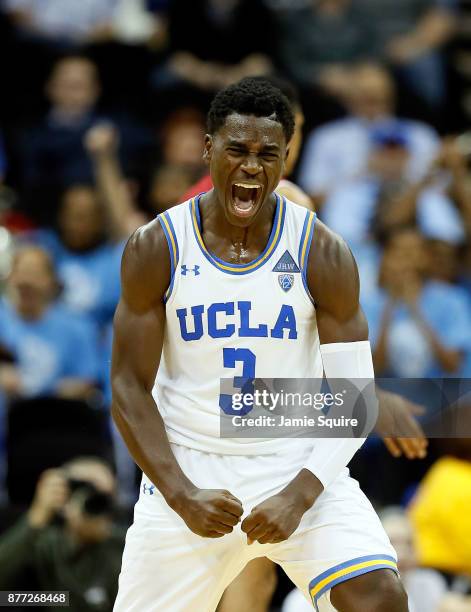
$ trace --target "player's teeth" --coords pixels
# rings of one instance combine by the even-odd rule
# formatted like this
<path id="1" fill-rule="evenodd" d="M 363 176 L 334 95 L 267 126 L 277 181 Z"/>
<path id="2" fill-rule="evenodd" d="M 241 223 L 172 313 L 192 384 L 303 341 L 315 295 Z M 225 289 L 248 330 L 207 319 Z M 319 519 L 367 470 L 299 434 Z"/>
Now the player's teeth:
<path id="1" fill-rule="evenodd" d="M 235 186 L 244 188 L 249 189 L 258 189 L 261 187 L 258 185 L 248 184 L 240 183 L 236 183 Z"/>

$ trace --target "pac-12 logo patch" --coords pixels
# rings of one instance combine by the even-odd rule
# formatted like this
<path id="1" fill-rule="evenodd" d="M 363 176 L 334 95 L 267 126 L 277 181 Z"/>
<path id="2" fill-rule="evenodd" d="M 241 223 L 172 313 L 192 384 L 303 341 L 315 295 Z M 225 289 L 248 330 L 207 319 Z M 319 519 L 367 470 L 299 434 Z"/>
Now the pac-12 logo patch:
<path id="1" fill-rule="evenodd" d="M 292 274 L 279 274 L 278 279 L 279 284 L 282 289 L 286 292 L 288 292 L 292 287 L 294 283 L 294 275 Z"/>

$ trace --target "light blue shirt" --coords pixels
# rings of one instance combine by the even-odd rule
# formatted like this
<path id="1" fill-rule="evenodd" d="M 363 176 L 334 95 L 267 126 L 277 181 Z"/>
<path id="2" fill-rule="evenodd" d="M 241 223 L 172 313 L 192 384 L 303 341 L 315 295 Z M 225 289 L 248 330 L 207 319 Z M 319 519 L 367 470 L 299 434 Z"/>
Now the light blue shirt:
<path id="1" fill-rule="evenodd" d="M 429 126 L 420 122 L 388 118 L 375 122 L 370 122 L 354 117 L 348 117 L 343 119 L 325 124 L 311 133 L 308 138 L 301 162 L 299 177 L 299 182 L 302 188 L 309 193 L 329 193 L 332 189 L 366 173 L 372 147 L 371 138 L 373 131 L 391 124 L 399 125 L 409 143 L 410 157 L 408 169 L 408 178 L 413 182 L 423 177 L 438 152 L 439 142 L 437 133 Z"/>
<path id="2" fill-rule="evenodd" d="M 52 394 L 61 379 L 70 377 L 92 382 L 99 381 L 99 361 L 96 328 L 88 322 L 75 317 L 58 305 L 51 306 L 39 320 L 31 321 L 21 318 L 7 300 L 1 300 L 0 305 L 0 342 L 16 357 L 16 364 L 20 372 L 24 394 L 29 397 Z"/>
<path id="3" fill-rule="evenodd" d="M 424 319 L 444 346 L 449 349 L 461 350 L 466 354 L 461 371 L 451 373 L 445 372 L 433 355 L 430 345 L 424 333 L 413 317 L 405 304 L 399 302 L 393 313 L 387 339 L 387 353 L 389 368 L 385 375 L 406 378 L 432 378 L 457 377 L 462 375 L 467 360 L 467 356 L 471 351 L 471 312 L 468 295 L 459 287 L 444 283 L 432 281 L 425 284 L 418 301 L 418 308 Z M 369 324 L 370 340 L 373 347 L 378 342 L 382 318 L 387 302 L 387 295 L 379 289 L 375 294 L 363 300 L 362 306 Z"/>
<path id="4" fill-rule="evenodd" d="M 77 314 L 88 317 L 99 326 L 105 324 L 112 319 L 120 294 L 120 264 L 125 242 L 116 244 L 110 243 L 103 244 L 89 251 L 81 253 L 68 250 L 55 232 L 47 230 L 39 230 L 32 235 L 32 239 L 38 243 L 52 255 L 63 289 L 61 300 L 69 310 Z"/>
<path id="5" fill-rule="evenodd" d="M 333 230 L 338 233 L 351 245 L 362 244 L 371 234 L 371 223 L 376 210 L 377 198 L 379 186 L 376 180 L 367 178 L 354 181 L 333 190 L 325 202 L 319 217 Z M 417 225 L 422 234 L 428 238 L 438 239 L 456 244 L 461 242 L 466 238 L 461 218 L 455 206 L 439 187 L 432 187 L 423 190 L 418 197 L 417 204 Z"/>
<path id="6" fill-rule="evenodd" d="M 86 37 L 97 27 L 108 23 L 112 20 L 118 0 L 3 0 L 3 9 L 9 11 L 21 10 L 29 12 L 32 16 L 34 27 L 45 36 L 70 38 L 74 39 Z"/>

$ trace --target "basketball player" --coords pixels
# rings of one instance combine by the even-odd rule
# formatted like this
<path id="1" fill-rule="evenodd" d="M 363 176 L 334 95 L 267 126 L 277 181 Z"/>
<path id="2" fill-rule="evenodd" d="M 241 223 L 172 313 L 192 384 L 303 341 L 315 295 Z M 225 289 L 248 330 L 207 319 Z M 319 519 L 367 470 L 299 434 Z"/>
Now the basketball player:
<path id="1" fill-rule="evenodd" d="M 214 187 L 207 193 L 168 211 L 133 234 L 124 253 L 122 267 L 122 295 L 115 318 L 112 373 L 114 418 L 133 456 L 143 470 L 143 482 L 133 524 L 128 532 L 115 611 L 120 612 L 213 612 L 225 588 L 250 560 L 265 556 L 279 564 L 319 612 L 407 612 L 407 598 L 397 575 L 396 556 L 374 511 L 345 468 L 362 443 L 362 439 L 327 439 L 305 440 L 220 438 L 219 379 L 237 377 L 296 378 L 353 378 L 370 379 L 374 376 L 367 326 L 358 301 L 359 289 L 356 265 L 346 245 L 315 218 L 315 214 L 273 194 L 282 174 L 294 123 L 290 104 L 278 89 L 256 80 L 246 79 L 216 95 L 209 113 L 205 151 Z M 279 271 L 289 269 L 292 279 L 288 285 L 278 282 Z"/>

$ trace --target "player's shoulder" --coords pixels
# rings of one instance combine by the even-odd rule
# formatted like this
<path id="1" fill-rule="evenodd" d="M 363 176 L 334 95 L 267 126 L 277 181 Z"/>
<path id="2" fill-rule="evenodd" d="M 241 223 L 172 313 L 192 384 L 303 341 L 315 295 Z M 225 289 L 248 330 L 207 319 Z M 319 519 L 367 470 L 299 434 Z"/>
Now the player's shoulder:
<path id="1" fill-rule="evenodd" d="M 347 287 L 353 284 L 355 287 L 358 283 L 358 272 L 356 262 L 350 249 L 344 239 L 321 221 L 317 220 L 314 230 L 314 234 L 308 262 L 308 276 L 316 285 L 320 283 L 323 286 Z"/>
<path id="2" fill-rule="evenodd" d="M 165 246 L 165 236 L 160 219 L 157 216 L 156 218 L 138 228 L 129 238 L 125 247 L 123 257 L 123 261 L 138 259 L 141 265 L 145 265 L 149 260 L 163 250 L 163 246 Z"/>
<path id="3" fill-rule="evenodd" d="M 155 218 L 135 231 L 129 239 L 124 250 L 121 267 L 121 275 L 122 293 L 124 297 L 132 295 L 136 297 L 140 295 L 144 299 L 153 299 L 164 293 L 170 281 L 170 257 L 167 240 L 159 218 Z"/>
<path id="4" fill-rule="evenodd" d="M 313 239 L 308 261 L 307 274 L 307 279 L 309 290 L 314 300 L 317 305 L 328 305 L 330 309 L 341 312 L 345 305 L 357 304 L 359 299 L 360 282 L 357 266 L 351 251 L 343 238 L 319 220 L 315 227 Z"/>
<path id="5" fill-rule="evenodd" d="M 335 232 L 320 220 L 317 220 L 314 231 L 315 248 L 317 255 L 323 257 L 327 266 L 341 265 L 350 262 L 353 258 L 352 254 L 345 240 L 339 234 Z"/>

